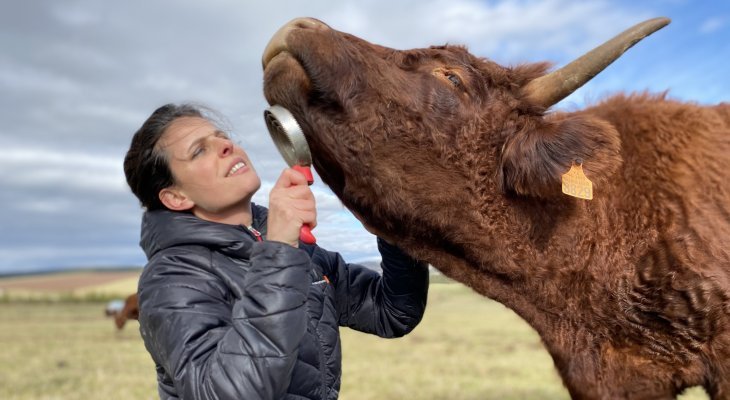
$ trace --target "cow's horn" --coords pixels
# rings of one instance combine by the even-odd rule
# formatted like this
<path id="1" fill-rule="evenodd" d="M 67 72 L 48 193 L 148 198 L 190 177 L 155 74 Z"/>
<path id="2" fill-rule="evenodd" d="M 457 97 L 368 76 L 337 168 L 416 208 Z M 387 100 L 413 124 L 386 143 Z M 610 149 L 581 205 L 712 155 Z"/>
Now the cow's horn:
<path id="1" fill-rule="evenodd" d="M 627 50 L 639 41 L 670 23 L 670 18 L 655 18 L 637 24 L 578 58 L 560 69 L 538 78 L 532 81 L 526 86 L 525 91 L 530 100 L 534 103 L 548 108 L 566 97 L 594 77 L 619 57 Z"/>

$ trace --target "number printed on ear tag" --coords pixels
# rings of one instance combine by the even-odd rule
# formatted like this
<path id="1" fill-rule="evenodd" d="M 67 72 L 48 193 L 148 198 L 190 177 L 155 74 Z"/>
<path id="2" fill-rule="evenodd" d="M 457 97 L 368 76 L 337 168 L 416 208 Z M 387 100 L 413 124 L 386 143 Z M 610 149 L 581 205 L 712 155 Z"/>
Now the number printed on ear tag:
<path id="1" fill-rule="evenodd" d="M 585 175 L 582 168 L 582 163 L 577 164 L 574 162 L 568 172 L 562 175 L 562 193 L 574 197 L 588 200 L 592 200 L 593 196 L 592 183 Z"/>

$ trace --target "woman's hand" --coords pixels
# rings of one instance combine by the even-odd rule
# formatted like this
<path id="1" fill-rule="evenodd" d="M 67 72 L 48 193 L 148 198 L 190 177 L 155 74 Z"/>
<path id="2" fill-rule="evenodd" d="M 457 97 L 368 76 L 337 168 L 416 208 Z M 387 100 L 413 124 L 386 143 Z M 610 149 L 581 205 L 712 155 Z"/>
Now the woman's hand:
<path id="1" fill-rule="evenodd" d="M 294 247 L 298 247 L 300 230 L 303 224 L 309 224 L 313 230 L 316 225 L 316 208 L 315 199 L 304 175 L 290 168 L 284 170 L 270 192 L 269 201 L 269 209 L 267 227 L 267 239 L 286 243 Z"/>

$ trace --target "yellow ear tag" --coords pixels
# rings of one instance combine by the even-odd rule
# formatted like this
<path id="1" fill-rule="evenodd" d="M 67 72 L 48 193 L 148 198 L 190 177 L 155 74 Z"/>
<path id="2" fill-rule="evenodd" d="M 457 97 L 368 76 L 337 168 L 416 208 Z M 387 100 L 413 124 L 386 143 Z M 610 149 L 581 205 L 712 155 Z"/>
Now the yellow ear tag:
<path id="1" fill-rule="evenodd" d="M 562 175 L 562 192 L 567 195 L 583 199 L 590 200 L 593 198 L 592 182 L 585 175 L 582 168 L 582 163 L 577 164 L 574 162 L 568 172 Z"/>

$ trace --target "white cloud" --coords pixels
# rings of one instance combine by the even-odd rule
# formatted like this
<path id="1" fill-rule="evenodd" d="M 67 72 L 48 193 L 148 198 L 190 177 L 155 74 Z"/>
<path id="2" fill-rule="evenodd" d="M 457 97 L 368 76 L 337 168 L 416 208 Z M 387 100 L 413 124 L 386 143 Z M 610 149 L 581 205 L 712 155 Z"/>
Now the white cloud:
<path id="1" fill-rule="evenodd" d="M 121 244 L 117 253 L 110 244 L 104 253 L 111 264 L 128 260 L 124 255 L 136 248 L 140 211 L 123 178 L 122 159 L 134 131 L 154 108 L 168 102 L 193 101 L 205 103 L 227 115 L 265 183 L 255 200 L 266 205 L 269 190 L 284 164 L 266 133 L 261 114 L 266 105 L 261 92 L 261 53 L 270 35 L 286 21 L 297 16 L 314 16 L 335 27 L 379 44 L 402 49 L 448 43 L 467 45 L 474 53 L 502 63 L 547 60 L 561 64 L 644 18 L 664 15 L 664 10 L 680 10 L 692 4 L 559 0 L 479 1 L 475 0 L 335 1 L 330 0 L 249 2 L 222 0 L 210 2 L 112 2 L 39 0 L 31 2 L 3 2 L 0 9 L 0 133 L 0 194 L 6 214 L 1 216 L 0 253 L 12 261 L 0 264 L 0 271 L 23 259 L 22 252 L 31 253 L 34 246 L 44 249 L 37 258 L 27 256 L 25 265 L 48 266 L 82 260 L 91 239 Z M 710 34 L 693 46 L 678 47 L 687 35 L 679 22 L 668 27 L 659 41 L 627 56 L 632 60 L 614 66 L 568 100 L 593 98 L 607 92 L 648 87 L 660 91 L 670 86 L 677 97 L 709 102 L 727 100 L 728 88 L 723 70 L 727 52 L 727 15 L 703 9 L 694 29 Z M 319 209 L 319 225 L 315 231 L 323 245 L 353 258 L 376 257 L 374 240 L 320 181 L 313 186 Z"/>
<path id="2" fill-rule="evenodd" d="M 706 34 L 712 33 L 724 28 L 727 24 L 728 18 L 727 16 L 714 16 L 703 21 L 699 28 L 699 32 Z"/>
<path id="3" fill-rule="evenodd" d="M 64 24 L 75 27 L 82 27 L 97 24 L 102 21 L 101 20 L 99 13 L 94 10 L 89 9 L 89 4 L 65 4 L 62 6 L 51 7 L 52 15 Z"/>
<path id="4" fill-rule="evenodd" d="M 0 157 L 0 180 L 3 184 L 18 188 L 25 187 L 32 187 L 51 188 L 55 186 L 93 192 L 109 192 L 117 194 L 127 193 L 128 189 L 126 185 L 120 160 L 114 157 L 106 156 L 98 156 L 82 152 L 70 152 L 51 149 L 16 147 L 6 145 L 7 156 Z"/>
<path id="5" fill-rule="evenodd" d="M 656 15 L 616 6 L 616 2 L 604 1 L 577 1 L 563 0 L 487 2 L 472 0 L 454 0 L 446 4 L 441 1 L 421 1 L 389 2 L 385 5 L 373 2 L 353 4 L 348 3 L 327 13 L 325 21 L 336 29 L 350 32 L 371 41 L 391 47 L 402 49 L 448 43 L 467 45 L 475 54 L 503 61 L 536 61 L 535 55 L 550 53 L 568 57 L 576 56 L 634 23 Z M 382 13 L 383 6 L 388 8 L 387 15 Z"/>
<path id="6" fill-rule="evenodd" d="M 60 75 L 53 71 L 39 69 L 29 66 L 24 66 L 10 65 L 6 63 L 0 63 L 0 85 L 6 92 L 26 91 L 49 94 L 61 94 L 79 91 L 79 86 L 70 78 Z"/>

